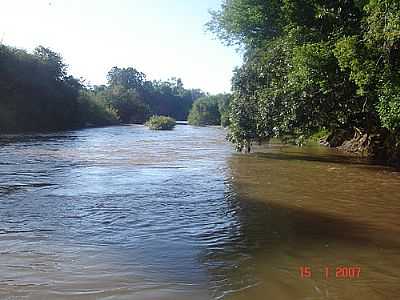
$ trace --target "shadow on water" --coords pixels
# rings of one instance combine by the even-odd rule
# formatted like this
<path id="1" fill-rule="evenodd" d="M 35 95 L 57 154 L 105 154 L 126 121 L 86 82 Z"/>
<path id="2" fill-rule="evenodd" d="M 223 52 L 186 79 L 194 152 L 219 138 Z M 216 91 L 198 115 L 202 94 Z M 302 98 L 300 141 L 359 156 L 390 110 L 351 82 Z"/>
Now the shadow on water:
<path id="1" fill-rule="evenodd" d="M 301 197 L 292 186 L 309 184 L 313 179 L 295 181 L 289 174 L 305 171 L 303 176 L 307 178 L 307 168 L 316 162 L 324 164 L 328 162 L 362 170 L 361 174 L 372 177 L 365 183 L 371 185 L 374 174 L 365 169 L 364 163 L 356 163 L 344 161 L 339 158 L 310 156 L 306 154 L 278 153 L 258 153 L 247 156 L 234 156 L 231 161 L 232 175 L 230 182 L 231 190 L 226 199 L 235 211 L 239 228 L 233 236 L 218 247 L 211 247 L 204 257 L 213 285 L 213 297 L 219 299 L 323 299 L 385 299 L 400 294 L 398 271 L 400 267 L 400 243 L 398 226 L 384 226 L 385 218 L 383 214 L 375 220 L 371 212 L 370 221 L 343 214 L 334 209 L 336 196 L 330 196 L 329 206 L 317 210 L 309 206 L 296 206 L 296 198 Z M 321 276 L 308 281 L 300 279 L 298 273 L 299 266 L 311 266 L 319 271 L 328 266 L 334 268 L 340 265 L 360 266 L 365 273 L 361 279 L 350 281 L 328 281 Z M 248 184 L 249 178 L 254 182 L 263 177 L 283 175 L 275 171 L 292 167 L 279 185 L 279 178 L 272 186 L 260 184 L 253 186 Z M 280 201 L 279 195 L 292 195 L 292 202 Z M 300 164 L 292 166 L 290 162 L 300 160 Z M 355 201 L 359 199 L 349 194 L 350 201 Z M 349 201 L 347 211 L 354 210 Z M 243 166 L 250 170 L 248 173 L 242 171 Z M 387 214 L 387 223 L 393 222 Z M 292 184 L 287 184 L 284 180 L 290 180 Z M 358 191 L 355 185 L 353 193 Z M 327 202 L 321 201 L 323 207 Z M 339 174 L 345 182 L 343 174 Z M 319 188 L 317 180 L 315 188 Z M 319 186 L 322 190 L 327 187 Z"/>
<path id="2" fill-rule="evenodd" d="M 224 132 L 216 128 L 180 126 L 168 133 L 150 131 L 142 126 L 124 126 L 48 135 L 14 137 L 15 142 L 0 150 L 0 213 L 1 273 L 0 296 L 17 295 L 35 296 L 39 299 L 75 296 L 80 299 L 125 299 L 147 299 L 187 299 L 332 299 L 336 300 L 359 299 L 380 300 L 397 298 L 399 294 L 400 246 L 399 200 L 400 182 L 397 174 L 324 149 L 304 149 L 274 146 L 250 155 L 232 155 L 230 146 L 224 142 Z M 333 267 L 339 265 L 362 266 L 362 278 L 352 281 L 324 280 L 316 271 L 328 265 Z M 313 278 L 305 281 L 298 277 L 298 268 L 307 264 L 316 272 Z"/>
<path id="3" fill-rule="evenodd" d="M 327 149 L 327 154 L 325 155 L 306 154 L 303 152 L 292 152 L 288 153 L 282 152 L 256 152 L 250 155 L 258 158 L 274 160 L 291 161 L 297 160 L 309 162 L 330 163 L 334 163 L 348 165 L 359 165 L 365 168 L 369 168 L 373 169 L 380 168 L 386 168 L 390 169 L 395 170 L 395 168 L 385 167 L 383 161 L 373 160 L 366 158 L 356 156 L 346 155 L 343 153 L 338 153 L 339 150 Z"/>
<path id="4" fill-rule="evenodd" d="M 214 299 L 255 299 L 265 299 L 269 297 L 276 299 L 326 299 L 313 297 L 323 296 L 318 290 L 323 290 L 337 296 L 328 299 L 352 299 L 365 299 L 354 297 L 359 292 L 372 297 L 368 299 L 383 299 L 391 295 L 397 295 L 400 291 L 396 283 L 400 282 L 397 274 L 398 264 L 393 264 L 393 260 L 400 258 L 398 252 L 393 255 L 392 250 L 400 248 L 400 241 L 395 239 L 396 233 L 390 233 L 371 228 L 369 225 L 326 214 L 273 204 L 263 203 L 257 200 L 241 198 L 237 204 L 240 232 L 218 246 L 214 245 L 203 258 L 208 270 Z M 326 282 L 316 281 L 305 283 L 298 275 L 299 266 L 311 266 L 321 270 L 328 265 L 333 269 L 339 265 L 360 266 L 364 272 L 371 271 L 371 276 L 366 276 L 351 287 L 351 291 L 344 290 L 343 282 Z M 388 249 L 388 265 L 383 261 L 378 261 L 385 252 L 378 254 L 379 249 Z M 280 285 L 290 287 L 289 292 L 274 289 Z M 374 290 L 382 290 L 383 298 L 373 296 Z M 381 269 L 373 274 L 374 268 Z"/>
<path id="5" fill-rule="evenodd" d="M 371 228 L 370 224 L 342 218 L 328 213 L 317 212 L 295 207 L 291 207 L 275 203 L 262 202 L 242 197 L 241 213 L 239 215 L 242 227 L 247 231 L 242 235 L 246 237 L 250 250 L 255 245 L 261 248 L 265 245 L 270 245 L 274 241 L 290 241 L 294 242 L 304 240 L 317 241 L 321 240 L 325 241 L 334 239 L 360 245 L 360 246 L 371 243 L 379 243 L 380 246 L 393 247 L 400 247 L 400 241 L 388 238 L 386 232 L 377 228 Z"/>

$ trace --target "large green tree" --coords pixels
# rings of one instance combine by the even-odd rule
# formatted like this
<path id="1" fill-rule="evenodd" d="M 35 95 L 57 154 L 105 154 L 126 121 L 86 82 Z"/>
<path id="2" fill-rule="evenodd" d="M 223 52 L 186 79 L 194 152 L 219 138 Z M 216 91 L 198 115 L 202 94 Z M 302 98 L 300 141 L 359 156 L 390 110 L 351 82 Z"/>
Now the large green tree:
<path id="1" fill-rule="evenodd" d="M 311 0 L 225 0 L 220 9 L 211 13 L 211 20 L 207 27 L 228 45 L 238 45 L 244 56 L 244 63 L 240 68 L 236 69 L 232 80 L 233 96 L 231 113 L 230 138 L 236 145 L 239 150 L 250 150 L 252 142 L 267 140 L 275 136 L 282 137 L 287 135 L 306 136 L 322 128 L 330 129 L 341 128 L 358 128 L 369 133 L 385 128 L 393 136 L 398 136 L 400 115 L 399 79 L 400 23 L 399 2 L 395 0 L 343 0 L 333 1 Z"/>
<path id="2" fill-rule="evenodd" d="M 145 74 L 131 67 L 125 68 L 113 67 L 107 74 L 108 84 L 97 90 L 106 97 L 111 105 L 117 110 L 122 122 L 127 123 L 133 122 L 138 123 L 143 123 L 150 115 L 163 115 L 170 116 L 179 120 L 186 120 L 190 109 L 194 100 L 204 95 L 203 91 L 196 89 L 185 89 L 181 79 L 173 77 L 167 80 L 147 80 Z"/>
<path id="3" fill-rule="evenodd" d="M 37 47 L 32 53 L 0 44 L 0 132 L 14 132 L 60 130 L 83 127 L 115 124 L 119 122 L 128 123 L 143 123 L 153 114 L 166 115 L 182 120 L 186 119 L 194 100 L 204 95 L 203 91 L 196 89 L 185 89 L 181 79 L 175 77 L 165 81 L 148 81 L 145 74 L 132 67 L 124 68 L 114 67 L 107 73 L 107 85 L 90 87 L 68 74 L 68 68 L 60 54 L 42 46 Z"/>
<path id="4" fill-rule="evenodd" d="M 80 80 L 68 75 L 67 66 L 63 61 L 61 55 L 48 48 L 41 46 L 37 47 L 32 53 L 0 44 L 0 132 L 11 132 L 53 130 L 59 130 L 82 127 L 88 124 L 95 125 L 104 125 L 116 123 L 118 119 L 114 111 L 107 105 L 93 96 L 84 86 Z"/>
<path id="5" fill-rule="evenodd" d="M 230 94 L 219 94 L 212 96 L 205 96 L 201 97 L 194 102 L 188 117 L 189 124 L 194 125 L 200 126 L 211 125 L 218 125 L 227 126 L 229 123 L 230 101 Z"/>

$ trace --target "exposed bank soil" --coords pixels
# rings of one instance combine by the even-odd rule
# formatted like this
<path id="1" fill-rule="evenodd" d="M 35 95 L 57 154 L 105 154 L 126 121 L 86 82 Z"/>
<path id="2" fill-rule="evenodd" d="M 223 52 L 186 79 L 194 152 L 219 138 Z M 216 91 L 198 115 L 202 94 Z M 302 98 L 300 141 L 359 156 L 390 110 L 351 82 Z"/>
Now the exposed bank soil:
<path id="1" fill-rule="evenodd" d="M 320 140 L 320 144 L 330 147 L 339 149 L 339 150 L 355 154 L 380 162 L 394 166 L 400 167 L 400 141 L 395 135 L 384 129 L 377 130 L 371 134 L 357 128 L 353 129 L 337 129 L 327 136 Z"/>

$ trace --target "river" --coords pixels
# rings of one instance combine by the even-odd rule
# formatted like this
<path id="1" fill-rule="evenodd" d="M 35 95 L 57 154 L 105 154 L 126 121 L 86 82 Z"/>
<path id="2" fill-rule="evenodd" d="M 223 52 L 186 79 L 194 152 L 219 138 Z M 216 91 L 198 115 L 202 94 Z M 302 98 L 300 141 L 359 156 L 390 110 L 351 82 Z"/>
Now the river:
<path id="1" fill-rule="evenodd" d="M 235 153 L 225 138 L 225 131 L 219 128 L 178 125 L 174 131 L 151 131 L 140 125 L 88 129 L 47 134 L 8 135 L 0 137 L 0 299 L 285 299 L 397 299 L 400 295 L 400 175 L 392 169 L 376 166 L 325 148 L 317 147 L 298 148 L 276 144 L 257 148 L 255 153 L 248 155 Z M 337 267 L 357 268 L 357 274 L 338 279 L 336 272 Z"/>

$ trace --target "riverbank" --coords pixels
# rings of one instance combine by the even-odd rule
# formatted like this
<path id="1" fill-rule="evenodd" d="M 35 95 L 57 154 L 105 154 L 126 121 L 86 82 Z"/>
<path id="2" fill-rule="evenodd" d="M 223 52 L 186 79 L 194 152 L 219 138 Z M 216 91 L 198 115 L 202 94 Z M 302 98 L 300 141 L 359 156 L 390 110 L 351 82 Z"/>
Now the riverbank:
<path id="1" fill-rule="evenodd" d="M 398 133 L 393 133 L 383 128 L 377 129 L 368 133 L 364 130 L 357 128 L 350 129 L 320 130 L 307 137 L 303 135 L 299 136 L 285 136 L 280 139 L 271 139 L 271 143 L 282 142 L 291 145 L 296 145 L 300 147 L 307 145 L 318 145 L 336 150 L 344 154 L 363 158 L 374 164 L 379 164 L 393 167 L 400 168 L 400 142 Z"/>
<path id="2" fill-rule="evenodd" d="M 398 135 L 382 128 L 369 133 L 363 130 L 355 128 L 353 129 L 336 129 L 319 138 L 318 141 L 321 145 L 337 149 L 344 152 L 354 154 L 378 163 L 393 166 L 399 168 L 400 166 L 400 145 Z"/>

